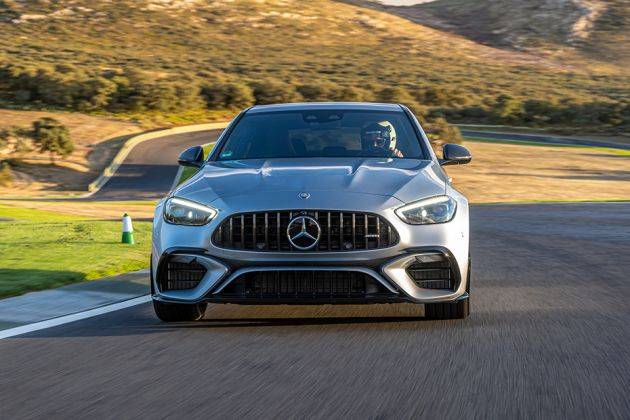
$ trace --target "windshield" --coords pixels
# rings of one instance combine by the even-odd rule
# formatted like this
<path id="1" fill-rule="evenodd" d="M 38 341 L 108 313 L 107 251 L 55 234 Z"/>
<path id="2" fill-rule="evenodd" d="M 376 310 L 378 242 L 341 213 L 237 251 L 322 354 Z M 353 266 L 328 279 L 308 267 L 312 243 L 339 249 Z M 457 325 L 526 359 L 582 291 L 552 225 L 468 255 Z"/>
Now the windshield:
<path id="1" fill-rule="evenodd" d="M 246 114 L 240 119 L 219 153 L 218 160 L 264 159 L 273 158 L 335 157 L 363 157 L 424 159 L 423 149 L 410 121 L 403 112 L 395 112 L 324 110 L 309 110 L 303 111 L 270 112 Z"/>

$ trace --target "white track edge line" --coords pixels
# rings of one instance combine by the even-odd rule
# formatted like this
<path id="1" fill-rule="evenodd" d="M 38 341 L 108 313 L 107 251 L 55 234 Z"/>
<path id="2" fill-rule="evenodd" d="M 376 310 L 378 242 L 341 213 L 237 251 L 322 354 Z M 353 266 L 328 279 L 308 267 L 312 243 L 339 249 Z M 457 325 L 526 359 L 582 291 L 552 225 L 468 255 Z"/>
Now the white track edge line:
<path id="1" fill-rule="evenodd" d="M 0 331 L 0 340 L 7 338 L 32 332 L 57 326 L 85 319 L 138 305 L 151 301 L 151 295 L 145 295 L 139 297 L 108 305 L 76 313 L 29 324 Z"/>

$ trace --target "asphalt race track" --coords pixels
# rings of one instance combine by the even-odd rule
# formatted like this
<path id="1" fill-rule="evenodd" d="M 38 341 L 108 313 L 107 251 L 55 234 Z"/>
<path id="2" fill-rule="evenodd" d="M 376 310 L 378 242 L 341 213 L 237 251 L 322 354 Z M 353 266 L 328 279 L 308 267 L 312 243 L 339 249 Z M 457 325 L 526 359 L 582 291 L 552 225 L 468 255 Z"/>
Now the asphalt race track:
<path id="1" fill-rule="evenodd" d="M 97 192 L 91 196 L 89 200 L 136 200 L 159 199 L 166 195 L 172 187 L 173 181 L 178 171 L 177 158 L 182 151 L 189 147 L 210 143 L 216 139 L 222 130 L 212 130 L 172 135 L 144 142 L 135 146 L 111 179 Z"/>
<path id="2" fill-rule="evenodd" d="M 0 341 L 0 413 L 2 418 L 46 417 L 59 418 L 215 417 L 220 418 L 518 418 L 630 418 L 630 350 L 630 203 L 473 206 L 472 211 L 472 239 L 473 273 L 471 318 L 460 321 L 428 321 L 391 310 L 374 317 L 371 307 L 316 310 L 287 307 L 261 309 L 256 307 L 215 306 L 208 309 L 204 322 L 170 325 L 158 322 L 148 304 Z"/>

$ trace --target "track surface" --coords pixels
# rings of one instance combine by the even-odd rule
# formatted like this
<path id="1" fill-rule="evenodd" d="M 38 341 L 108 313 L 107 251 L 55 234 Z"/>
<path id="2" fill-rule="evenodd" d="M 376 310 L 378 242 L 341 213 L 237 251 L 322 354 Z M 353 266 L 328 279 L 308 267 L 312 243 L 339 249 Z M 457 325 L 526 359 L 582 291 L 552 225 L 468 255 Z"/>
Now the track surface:
<path id="1" fill-rule="evenodd" d="M 161 198 L 169 192 L 178 170 L 177 161 L 179 154 L 187 148 L 212 142 L 217 138 L 222 130 L 213 130 L 173 135 L 152 140 L 141 143 L 134 147 L 126 159 L 113 176 L 98 192 L 91 196 L 89 200 L 143 200 Z"/>
<path id="2" fill-rule="evenodd" d="M 630 282 L 630 203 L 478 206 L 472 208 L 473 285 L 471 318 L 461 321 L 430 321 L 402 316 L 351 317 L 359 312 L 345 308 L 313 314 L 309 309 L 214 306 L 207 310 L 205 322 L 171 325 L 158 322 L 148 304 L 78 322 L 0 341 L 0 410 L 4 418 L 41 417 L 120 418 L 184 416 L 230 418 L 345 417 L 372 418 L 541 418 L 630 418 L 630 402 L 626 393 L 630 384 Z"/>

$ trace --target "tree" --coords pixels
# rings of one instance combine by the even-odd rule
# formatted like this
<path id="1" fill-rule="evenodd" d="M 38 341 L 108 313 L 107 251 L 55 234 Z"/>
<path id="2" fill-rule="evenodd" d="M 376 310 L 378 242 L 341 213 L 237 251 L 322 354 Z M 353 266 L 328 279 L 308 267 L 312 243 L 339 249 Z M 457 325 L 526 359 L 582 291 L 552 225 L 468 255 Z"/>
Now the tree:
<path id="1" fill-rule="evenodd" d="M 13 179 L 10 167 L 8 163 L 4 162 L 0 162 L 0 187 L 11 187 L 13 180 Z"/>
<path id="2" fill-rule="evenodd" d="M 425 124 L 423 126 L 432 145 L 435 149 L 447 143 L 452 143 L 461 144 L 462 140 L 461 134 L 459 128 L 448 123 L 444 118 L 439 117 L 434 120 Z"/>
<path id="3" fill-rule="evenodd" d="M 45 117 L 38 120 L 33 123 L 33 138 L 35 143 L 41 152 L 48 152 L 53 163 L 55 155 L 66 157 L 74 151 L 74 144 L 70 137 L 68 128 L 57 120 L 52 118 Z"/>

